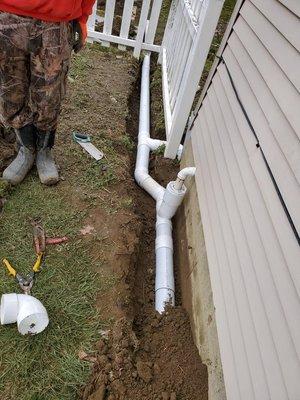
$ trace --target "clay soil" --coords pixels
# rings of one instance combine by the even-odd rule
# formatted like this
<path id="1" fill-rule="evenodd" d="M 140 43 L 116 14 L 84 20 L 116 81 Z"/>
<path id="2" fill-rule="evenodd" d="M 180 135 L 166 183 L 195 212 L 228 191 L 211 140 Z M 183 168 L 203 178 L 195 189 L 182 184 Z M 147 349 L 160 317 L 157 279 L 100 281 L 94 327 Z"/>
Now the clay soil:
<path id="1" fill-rule="evenodd" d="M 143 400 L 202 400 L 207 399 L 207 369 L 201 362 L 193 342 L 187 315 L 180 305 L 180 293 L 177 293 L 177 306 L 160 315 L 154 311 L 155 225 L 155 202 L 134 183 L 133 175 L 136 139 L 138 127 L 139 86 L 140 66 L 128 56 L 114 51 L 105 52 L 98 48 L 88 48 L 74 61 L 70 76 L 69 93 L 63 110 L 56 149 L 56 155 L 62 179 L 57 189 L 69 194 L 70 207 L 89 212 L 84 223 L 88 232 L 82 239 L 87 242 L 99 238 L 92 250 L 94 260 L 101 260 L 101 270 L 96 272 L 113 283 L 98 293 L 95 303 L 101 317 L 106 323 L 106 329 L 99 332 L 99 340 L 90 354 L 78 354 L 83 361 L 91 364 L 90 382 L 78 392 L 78 398 L 85 400 Z M 70 133 L 75 129 L 92 135 L 95 144 L 104 151 L 105 157 L 100 166 L 93 164 L 91 159 L 72 141 Z M 151 172 L 156 179 L 164 184 L 175 177 L 178 165 L 171 161 L 164 160 L 158 155 L 153 155 L 151 161 Z M 6 165 L 13 153 L 13 145 L 1 137 L 0 141 L 1 169 Z M 156 90 L 154 94 L 156 100 L 162 94 Z"/>

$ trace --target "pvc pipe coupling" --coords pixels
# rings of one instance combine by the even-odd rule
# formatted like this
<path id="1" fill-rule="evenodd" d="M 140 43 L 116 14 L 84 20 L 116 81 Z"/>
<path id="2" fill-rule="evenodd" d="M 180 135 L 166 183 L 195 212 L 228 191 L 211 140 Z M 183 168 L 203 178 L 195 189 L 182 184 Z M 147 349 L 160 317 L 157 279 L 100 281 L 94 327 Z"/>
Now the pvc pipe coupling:
<path id="1" fill-rule="evenodd" d="M 30 335 L 34 335 L 43 331 L 49 325 L 49 319 L 47 311 L 41 302 L 33 296 L 22 294 L 11 293 L 9 294 L 3 294 L 1 298 L 0 314 L 1 324 L 2 325 L 17 323 L 18 331 L 23 335 L 29 334 Z"/>

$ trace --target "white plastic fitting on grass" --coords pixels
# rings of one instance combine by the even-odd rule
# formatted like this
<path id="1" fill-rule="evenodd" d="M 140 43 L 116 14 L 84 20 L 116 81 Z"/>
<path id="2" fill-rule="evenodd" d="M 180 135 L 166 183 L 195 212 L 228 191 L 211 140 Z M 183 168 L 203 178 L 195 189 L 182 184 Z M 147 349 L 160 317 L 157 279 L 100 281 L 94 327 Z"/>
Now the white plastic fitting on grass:
<path id="1" fill-rule="evenodd" d="M 186 192 L 184 181 L 187 177 L 195 175 L 195 168 L 186 168 L 179 172 L 177 180 L 169 183 L 165 189 L 152 178 L 149 174 L 149 165 L 150 151 L 156 150 L 167 142 L 150 138 L 150 84 L 149 80 L 150 74 L 150 54 L 146 54 L 144 58 L 142 69 L 139 127 L 137 154 L 135 172 L 135 179 L 139 185 L 153 197 L 156 201 L 156 212 L 157 216 L 156 227 L 156 240 L 155 244 L 156 260 L 155 301 L 155 309 L 162 314 L 167 304 L 175 305 L 175 289 L 174 278 L 173 255 L 172 225 L 171 221 L 182 201 Z M 180 159 L 182 152 L 182 147 L 181 145 L 176 156 Z"/>
<path id="2" fill-rule="evenodd" d="M 3 294 L 1 298 L 0 314 L 1 324 L 2 325 L 17 323 L 18 331 L 23 335 L 29 334 L 34 335 L 41 332 L 48 326 L 49 322 L 47 311 L 41 302 L 33 296 L 22 294 L 11 293 L 9 294 Z"/>

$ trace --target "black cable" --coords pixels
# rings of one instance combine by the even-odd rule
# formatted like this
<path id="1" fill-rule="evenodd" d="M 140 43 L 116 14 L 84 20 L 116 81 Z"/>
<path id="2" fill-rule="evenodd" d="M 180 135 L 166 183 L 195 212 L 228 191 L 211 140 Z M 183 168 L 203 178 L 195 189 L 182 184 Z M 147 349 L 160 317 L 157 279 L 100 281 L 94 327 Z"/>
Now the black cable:
<path id="1" fill-rule="evenodd" d="M 256 147 L 260 149 L 263 159 L 277 194 L 285 213 L 292 230 L 299 246 L 300 246 L 300 237 L 289 211 L 284 200 L 274 176 L 260 144 L 259 139 L 252 124 L 243 104 L 240 98 L 233 80 L 230 72 L 223 57 L 221 57 L 227 71 L 229 79 L 238 102 L 240 106 L 248 124 L 256 140 Z"/>

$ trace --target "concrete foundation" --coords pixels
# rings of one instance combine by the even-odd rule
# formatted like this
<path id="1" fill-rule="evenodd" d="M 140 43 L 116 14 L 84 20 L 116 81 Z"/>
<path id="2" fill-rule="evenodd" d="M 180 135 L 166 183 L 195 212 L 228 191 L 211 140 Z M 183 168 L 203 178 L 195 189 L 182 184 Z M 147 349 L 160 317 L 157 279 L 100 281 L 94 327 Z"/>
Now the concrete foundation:
<path id="1" fill-rule="evenodd" d="M 203 362 L 207 365 L 209 381 L 209 400 L 225 400 L 226 396 L 219 348 L 215 317 L 215 312 L 207 259 L 203 232 L 196 187 L 194 180 L 187 183 L 188 189 L 188 193 L 175 219 L 175 226 L 176 250 L 178 257 L 178 266 L 179 264 L 178 278 L 180 281 L 182 302 L 190 316 L 195 343 L 198 348 Z M 194 166 L 194 162 L 191 143 L 189 141 L 185 147 L 183 158 L 181 164 L 181 168 L 189 166 Z"/>

